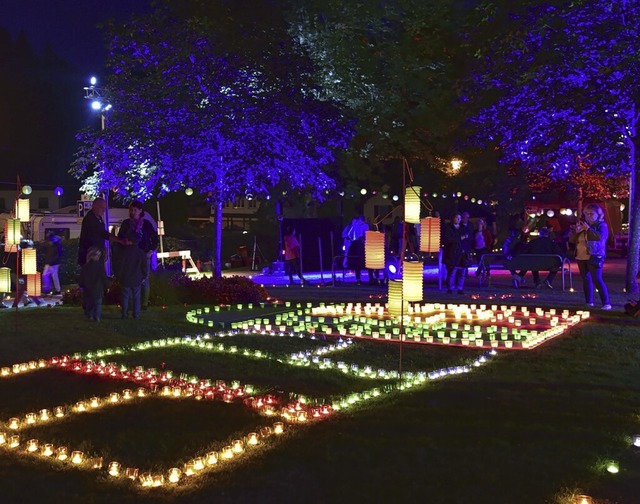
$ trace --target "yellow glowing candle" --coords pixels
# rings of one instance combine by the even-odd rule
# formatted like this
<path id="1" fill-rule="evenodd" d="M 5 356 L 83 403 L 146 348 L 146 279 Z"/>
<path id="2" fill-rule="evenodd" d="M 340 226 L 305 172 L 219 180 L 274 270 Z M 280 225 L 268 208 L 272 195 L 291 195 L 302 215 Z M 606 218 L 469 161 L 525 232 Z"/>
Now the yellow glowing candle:
<path id="1" fill-rule="evenodd" d="M 122 396 L 124 400 L 129 400 L 133 398 L 133 394 L 132 390 L 128 389 L 124 389 L 126 390 L 123 390 L 123 394 Z"/>
<path id="2" fill-rule="evenodd" d="M 59 418 L 63 417 L 65 413 L 64 411 L 64 407 L 60 406 L 59 406 L 54 409 L 54 415 L 58 418 Z"/>
<path id="3" fill-rule="evenodd" d="M 134 480 L 137 479 L 139 470 L 138 469 L 138 468 L 127 467 L 124 472 L 124 477 L 130 479 Z"/>
<path id="4" fill-rule="evenodd" d="M 247 444 L 250 445 L 257 445 L 259 441 L 258 438 L 258 434 L 254 432 L 252 432 L 247 435 Z"/>
<path id="5" fill-rule="evenodd" d="M 32 439 L 27 442 L 27 451 L 30 452 L 34 452 L 38 450 L 39 443 L 37 439 Z"/>
<path id="6" fill-rule="evenodd" d="M 54 450 L 53 444 L 47 443 L 48 444 L 44 444 L 41 448 L 41 455 L 47 457 L 53 456 Z"/>
<path id="7" fill-rule="evenodd" d="M 8 444 L 10 448 L 16 448 L 20 443 L 20 436 L 18 435 L 13 435 L 9 437 Z"/>
<path id="8" fill-rule="evenodd" d="M 198 457 L 193 460 L 193 466 L 196 471 L 200 471 L 204 469 L 205 467 L 205 461 L 202 457 Z"/>
<path id="9" fill-rule="evenodd" d="M 176 468 L 170 468 L 168 474 L 168 481 L 171 483 L 175 483 L 179 482 L 182 476 L 182 472 L 180 469 Z"/>
<path id="10" fill-rule="evenodd" d="M 584 495 L 577 495 L 575 499 L 575 504 L 593 504 L 593 500 L 590 496 Z"/>
<path id="11" fill-rule="evenodd" d="M 217 464 L 218 460 L 218 453 L 214 451 L 207 453 L 206 458 L 207 465 L 211 466 Z"/>
<path id="12" fill-rule="evenodd" d="M 141 387 L 139 388 L 138 388 L 136 392 L 138 397 L 144 397 L 147 395 L 147 391 L 145 388 Z"/>
<path id="13" fill-rule="evenodd" d="M 221 454 L 221 458 L 225 459 L 229 459 L 233 458 L 234 453 L 233 451 L 233 447 L 231 446 L 226 446 L 222 449 Z"/>
<path id="14" fill-rule="evenodd" d="M 76 403 L 75 407 L 77 412 L 82 412 L 86 411 L 86 406 L 85 402 L 81 401 L 80 401 Z"/>
<path id="15" fill-rule="evenodd" d="M 5 432 L 1 432 L 0 430 L 0 445 L 2 445 L 6 443 L 7 441 L 7 436 Z"/>
<path id="16" fill-rule="evenodd" d="M 109 397 L 109 401 L 112 403 L 118 403 L 120 400 L 120 394 L 116 392 L 112 392 Z"/>
<path id="17" fill-rule="evenodd" d="M 84 455 L 82 451 L 72 451 L 71 456 L 71 462 L 75 464 L 81 464 L 84 460 Z"/>
<path id="18" fill-rule="evenodd" d="M 118 461 L 113 461 L 109 463 L 108 468 L 108 474 L 111 476 L 116 477 L 120 476 L 121 472 L 121 465 Z"/>
<path id="19" fill-rule="evenodd" d="M 39 412 L 39 417 L 41 421 L 48 421 L 50 418 L 50 413 L 48 409 L 41 409 Z"/>
<path id="20" fill-rule="evenodd" d="M 275 434 L 282 434 L 284 431 L 284 423 L 280 422 L 277 422 L 273 424 L 273 429 Z"/>
<path id="21" fill-rule="evenodd" d="M 14 418 L 10 418 L 8 424 L 9 428 L 14 429 L 14 430 L 19 428 L 20 424 L 20 420 L 18 418 L 12 417 Z"/>
<path id="22" fill-rule="evenodd" d="M 237 454 L 241 453 L 244 451 L 244 447 L 242 441 L 240 440 L 234 440 L 232 444 L 233 452 Z"/>
<path id="23" fill-rule="evenodd" d="M 149 473 L 143 473 L 140 477 L 140 481 L 143 487 L 152 487 L 153 485 L 153 476 Z"/>
<path id="24" fill-rule="evenodd" d="M 97 397 L 93 397 L 91 398 L 90 399 L 90 405 L 92 408 L 96 408 L 99 407 L 100 403 L 100 399 Z"/>

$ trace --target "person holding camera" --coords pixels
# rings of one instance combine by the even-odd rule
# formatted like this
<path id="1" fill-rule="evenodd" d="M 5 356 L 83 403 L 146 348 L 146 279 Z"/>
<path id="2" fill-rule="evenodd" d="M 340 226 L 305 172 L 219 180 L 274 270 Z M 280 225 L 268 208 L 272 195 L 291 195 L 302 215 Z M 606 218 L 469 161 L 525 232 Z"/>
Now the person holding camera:
<path id="1" fill-rule="evenodd" d="M 594 304 L 594 284 L 598 290 L 602 304 L 602 310 L 612 310 L 608 290 L 602 276 L 606 253 L 606 245 L 609 233 L 608 227 L 604 219 L 604 213 L 601 207 L 595 204 L 588 204 L 583 211 L 583 218 L 576 224 L 569 237 L 569 241 L 575 245 L 576 258 L 583 283 L 583 288 L 587 305 L 593 308 Z"/>

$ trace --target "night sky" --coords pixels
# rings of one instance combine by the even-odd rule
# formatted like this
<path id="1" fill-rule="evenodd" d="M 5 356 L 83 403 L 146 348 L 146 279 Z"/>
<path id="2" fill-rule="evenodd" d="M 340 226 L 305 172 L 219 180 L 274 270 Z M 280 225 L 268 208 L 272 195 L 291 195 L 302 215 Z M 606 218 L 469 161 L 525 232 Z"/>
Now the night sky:
<path id="1" fill-rule="evenodd" d="M 103 32 L 96 26 L 107 19 L 125 20 L 130 13 L 143 11 L 148 8 L 148 2 L 143 0 L 5 0 L 0 9 L 0 26 L 8 30 L 13 38 L 23 30 L 36 53 L 41 53 L 46 44 L 50 44 L 56 54 L 62 59 L 70 63 L 80 70 L 89 73 L 99 73 L 106 54 L 103 44 Z"/>

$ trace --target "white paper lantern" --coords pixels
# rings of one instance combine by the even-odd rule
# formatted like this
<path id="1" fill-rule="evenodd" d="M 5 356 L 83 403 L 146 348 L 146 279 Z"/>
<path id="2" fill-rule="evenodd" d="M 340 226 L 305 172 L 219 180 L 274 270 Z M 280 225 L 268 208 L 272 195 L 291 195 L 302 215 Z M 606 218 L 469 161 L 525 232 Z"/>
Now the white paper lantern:
<path id="1" fill-rule="evenodd" d="M 366 231 L 365 236 L 365 267 L 368 269 L 385 269 L 385 237 L 384 233 L 373 231 Z"/>
<path id="2" fill-rule="evenodd" d="M 15 211 L 15 217 L 21 222 L 30 222 L 30 200 L 25 198 L 20 198 L 16 200 L 14 209 Z"/>
<path id="3" fill-rule="evenodd" d="M 440 250 L 441 228 L 441 221 L 440 217 L 427 217 L 420 220 L 420 251 L 431 253 L 437 252 Z"/>
<path id="4" fill-rule="evenodd" d="M 409 186 L 405 188 L 405 220 L 407 223 L 418 224 L 420 223 L 420 209 L 421 201 L 420 203 L 421 186 Z"/>
<path id="5" fill-rule="evenodd" d="M 22 249 L 22 275 L 29 275 L 37 273 L 36 256 L 36 249 Z"/>
<path id="6" fill-rule="evenodd" d="M 389 280 L 388 285 L 388 311 L 391 316 L 400 316 L 408 312 L 408 302 L 403 299 L 403 280 Z"/>
<path id="7" fill-rule="evenodd" d="M 19 245 L 21 237 L 21 224 L 19 219 L 8 219 L 5 224 L 5 245 Z"/>
<path id="8" fill-rule="evenodd" d="M 7 293 L 11 292 L 11 272 L 10 268 L 6 267 L 0 267 L 0 293 Z"/>
<path id="9" fill-rule="evenodd" d="M 423 298 L 423 263 L 416 261 L 403 261 L 403 296 L 406 301 L 421 301 Z"/>
<path id="10" fill-rule="evenodd" d="M 41 273 L 38 272 L 34 274 L 27 274 L 27 296 L 39 297 L 42 295 L 41 290 Z"/>

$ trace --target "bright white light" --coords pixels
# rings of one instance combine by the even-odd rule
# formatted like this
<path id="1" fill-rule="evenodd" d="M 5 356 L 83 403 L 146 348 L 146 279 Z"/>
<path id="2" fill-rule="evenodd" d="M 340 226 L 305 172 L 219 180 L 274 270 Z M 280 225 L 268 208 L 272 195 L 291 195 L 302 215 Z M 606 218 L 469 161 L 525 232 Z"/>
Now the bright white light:
<path id="1" fill-rule="evenodd" d="M 547 209 L 546 215 L 551 218 L 552 216 L 553 218 L 555 214 L 554 210 L 550 209 L 548 211 Z"/>
<path id="2" fill-rule="evenodd" d="M 367 190 L 366 188 L 362 188 L 360 191 L 361 196 L 362 195 L 366 195 L 367 194 Z"/>
<path id="3" fill-rule="evenodd" d="M 462 163 L 462 161 L 457 159 L 452 159 L 451 162 L 451 167 L 453 172 L 456 173 L 460 170 Z"/>
<path id="4" fill-rule="evenodd" d="M 92 100 L 91 106 L 93 110 L 100 110 L 102 107 L 101 101 L 95 100 L 93 102 Z"/>
<path id="5" fill-rule="evenodd" d="M 111 103 L 110 105 L 109 103 L 104 109 L 104 111 L 107 111 L 111 109 L 112 107 Z"/>
<path id="6" fill-rule="evenodd" d="M 193 189 L 189 187 L 185 189 L 185 193 L 187 196 L 191 196 L 193 193 Z"/>
<path id="7" fill-rule="evenodd" d="M 94 86 L 97 84 L 97 78 L 94 76 L 93 75 L 90 79 L 90 83 L 93 87 Z"/>
<path id="8" fill-rule="evenodd" d="M 30 185 L 26 185 L 22 186 L 22 194 L 26 194 L 27 195 L 31 194 L 32 190 Z"/>
<path id="9" fill-rule="evenodd" d="M 399 200 L 399 196 L 397 195 L 393 195 L 392 199 L 393 201 L 397 201 Z"/>
<path id="10" fill-rule="evenodd" d="M 567 209 L 566 211 L 566 215 L 569 216 L 573 215 L 573 211 L 571 209 Z"/>

